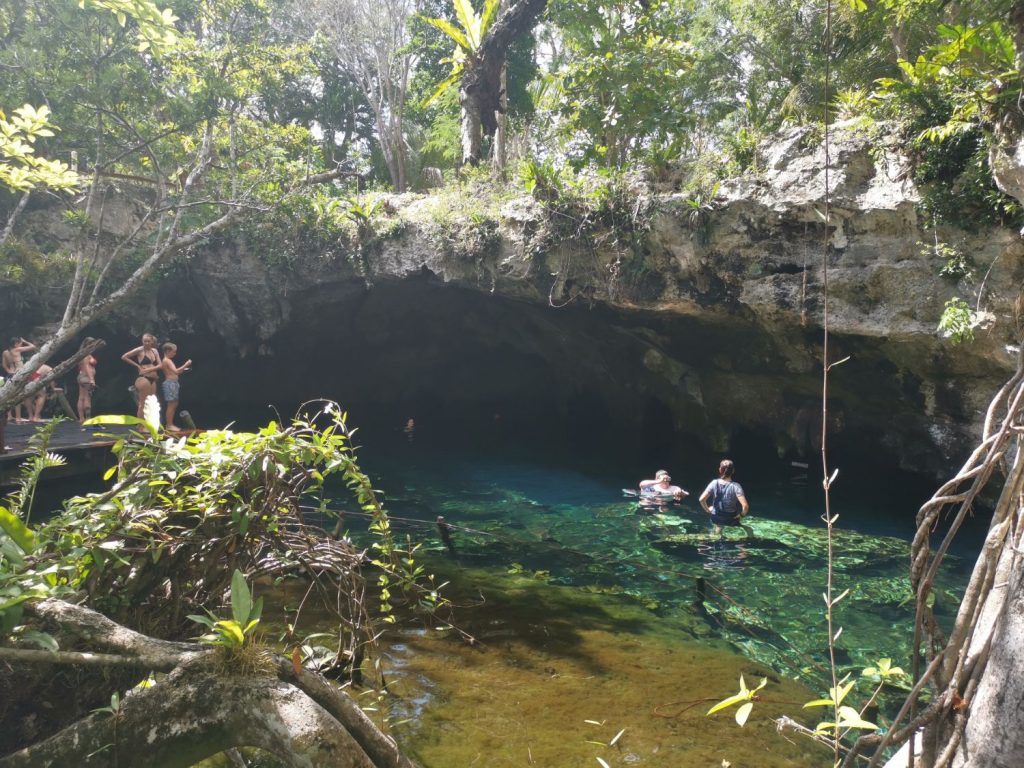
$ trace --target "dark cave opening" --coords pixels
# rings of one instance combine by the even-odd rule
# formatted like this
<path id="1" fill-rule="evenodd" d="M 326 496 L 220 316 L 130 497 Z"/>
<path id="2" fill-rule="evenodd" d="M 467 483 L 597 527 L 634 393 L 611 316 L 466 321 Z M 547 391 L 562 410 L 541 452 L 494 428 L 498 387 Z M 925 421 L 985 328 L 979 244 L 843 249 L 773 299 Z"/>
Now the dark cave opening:
<path id="1" fill-rule="evenodd" d="M 595 468 L 619 467 L 625 476 L 674 465 L 710 477 L 722 456 L 730 455 L 749 473 L 767 477 L 793 473 L 793 461 L 820 468 L 820 368 L 813 362 L 820 340 L 802 328 L 787 334 L 771 333 L 731 320 L 717 324 L 695 317 L 572 305 L 558 310 L 440 283 L 426 275 L 363 286 L 323 286 L 291 298 L 286 320 L 271 334 L 257 334 L 254 319 L 230 329 L 213 326 L 196 292 L 181 284 L 160 291 L 161 338 L 172 338 L 196 367 L 183 381 L 182 407 L 191 411 L 200 425 L 256 426 L 280 415 L 286 418 L 308 399 L 327 398 L 340 402 L 367 442 L 399 435 L 408 419 L 415 419 L 418 435 L 486 450 L 510 446 L 545 457 L 553 452 Z M 911 410 L 900 410 L 907 381 L 880 352 L 860 340 L 836 339 L 836 348 L 855 359 L 839 369 L 830 397 L 830 452 L 846 473 L 865 482 L 906 482 L 906 467 L 921 471 L 914 488 L 934 486 L 934 470 L 949 461 L 933 454 Z M 127 413 L 130 370 L 117 359 L 135 340 L 113 335 L 101 358 L 99 408 Z"/>

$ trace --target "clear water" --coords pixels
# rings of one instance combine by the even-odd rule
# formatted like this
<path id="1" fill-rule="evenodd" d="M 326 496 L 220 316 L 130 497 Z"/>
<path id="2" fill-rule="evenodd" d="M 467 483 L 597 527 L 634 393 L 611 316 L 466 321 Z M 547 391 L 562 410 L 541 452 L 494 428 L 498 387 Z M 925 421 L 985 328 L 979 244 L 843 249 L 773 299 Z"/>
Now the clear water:
<path id="1" fill-rule="evenodd" d="M 545 445 L 501 447 L 500 441 L 467 444 L 417 435 L 412 442 L 400 437 L 364 449 L 361 464 L 383 491 L 395 528 L 425 543 L 432 569 L 451 581 L 460 624 L 482 641 L 483 652 L 450 635 L 428 631 L 400 634 L 390 650 L 391 678 L 399 681 L 393 717 L 409 721 L 398 729 L 406 746 L 429 768 L 460 765 L 596 765 L 599 756 L 611 765 L 716 765 L 720 764 L 829 765 L 830 754 L 773 736 L 766 706 L 800 718 L 800 703 L 828 692 L 823 603 L 827 557 L 820 490 L 794 469 L 739 475 L 752 506 L 750 541 L 735 527 L 719 541 L 695 500 L 712 475 L 685 467 L 666 467 L 692 495 L 685 503 L 654 510 L 640 508 L 620 491 L 655 471 L 580 453 L 563 454 Z M 841 514 L 836 535 L 835 590 L 851 589 L 836 614 L 840 671 L 855 674 L 885 656 L 908 670 L 913 611 L 907 570 L 914 515 L 923 498 L 921 488 L 902 487 L 900 480 L 858 477 L 855 468 L 835 487 L 833 511 Z M 735 693 L 738 675 L 772 677 L 765 704 L 742 732 L 727 715 L 704 718 L 708 703 Z M 971 563 L 954 557 L 940 580 L 936 609 L 940 621 L 951 622 Z M 440 514 L 450 524 L 457 555 L 447 553 L 434 524 Z M 632 724 L 612 749 L 606 746 L 618 728 L 593 725 L 617 720 Z M 591 680 L 591 685 L 570 685 L 561 671 L 568 663 L 574 680 Z M 704 579 L 706 600 L 695 605 L 697 578 Z M 684 711 L 674 718 L 662 717 L 665 708 Z"/>

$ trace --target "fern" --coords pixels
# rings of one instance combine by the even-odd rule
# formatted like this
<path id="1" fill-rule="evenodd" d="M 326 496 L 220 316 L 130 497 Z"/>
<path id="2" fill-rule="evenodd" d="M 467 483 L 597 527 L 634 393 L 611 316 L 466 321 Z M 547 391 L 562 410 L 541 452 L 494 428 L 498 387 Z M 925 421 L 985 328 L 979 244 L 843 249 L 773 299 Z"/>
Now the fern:
<path id="1" fill-rule="evenodd" d="M 61 419 L 53 419 L 35 432 L 28 442 L 31 452 L 27 461 L 22 465 L 17 489 L 8 496 L 7 507 L 11 513 L 21 518 L 27 523 L 30 517 L 34 495 L 41 473 L 48 468 L 62 466 L 66 463 L 65 458 L 48 450 L 54 430 Z"/>

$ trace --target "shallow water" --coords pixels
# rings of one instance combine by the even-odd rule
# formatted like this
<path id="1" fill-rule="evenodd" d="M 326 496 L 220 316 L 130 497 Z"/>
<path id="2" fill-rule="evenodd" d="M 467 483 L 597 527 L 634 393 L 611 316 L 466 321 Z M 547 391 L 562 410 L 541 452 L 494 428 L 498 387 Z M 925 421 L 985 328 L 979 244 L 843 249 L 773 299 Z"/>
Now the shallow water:
<path id="1" fill-rule="evenodd" d="M 403 744 L 428 768 L 460 766 L 598 766 L 597 756 L 611 765 L 829 765 L 831 755 L 806 740 L 776 737 L 772 717 L 784 712 L 814 726 L 799 704 L 828 693 L 823 598 L 827 557 L 820 497 L 799 477 L 741 479 L 752 504 L 752 540 L 735 528 L 718 541 L 695 499 L 708 478 L 673 476 L 693 494 L 684 503 L 650 511 L 623 497 L 620 489 L 639 479 L 574 461 L 540 460 L 543 448 L 526 457 L 478 448 L 469 451 L 423 441 L 397 442 L 364 450 L 361 464 L 383 491 L 395 528 L 424 543 L 431 569 L 453 582 L 447 593 L 460 606 L 456 622 L 480 642 L 471 646 L 452 634 L 433 631 L 404 632 L 390 640 L 388 676 L 393 682 L 392 720 L 407 721 L 396 730 Z M 852 590 L 837 610 L 837 659 L 843 671 L 855 674 L 885 656 L 909 670 L 912 606 L 907 570 L 911 524 L 915 508 L 887 493 L 878 499 L 837 496 L 835 591 Z M 746 727 L 739 729 L 728 712 L 705 718 L 709 705 L 736 692 L 740 673 L 750 683 L 766 675 L 771 680 Z M 952 559 L 938 586 L 937 616 L 948 624 L 955 612 L 969 563 Z M 456 555 L 447 554 L 434 522 L 441 514 L 451 526 Z M 706 600 L 695 604 L 697 578 L 704 579 Z M 625 727 L 614 747 L 607 744 Z"/>

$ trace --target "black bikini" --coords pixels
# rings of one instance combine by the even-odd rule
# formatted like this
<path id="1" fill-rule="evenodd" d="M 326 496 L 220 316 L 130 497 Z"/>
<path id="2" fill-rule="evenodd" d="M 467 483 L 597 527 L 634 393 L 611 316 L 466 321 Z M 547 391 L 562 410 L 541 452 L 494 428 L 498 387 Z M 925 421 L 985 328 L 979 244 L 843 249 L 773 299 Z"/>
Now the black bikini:
<path id="1" fill-rule="evenodd" d="M 140 352 L 139 358 L 137 360 L 138 364 L 144 367 L 158 364 L 159 360 L 152 358 L 144 352 Z M 158 378 L 156 370 L 143 375 L 140 371 L 139 376 L 152 382 L 156 382 Z"/>

